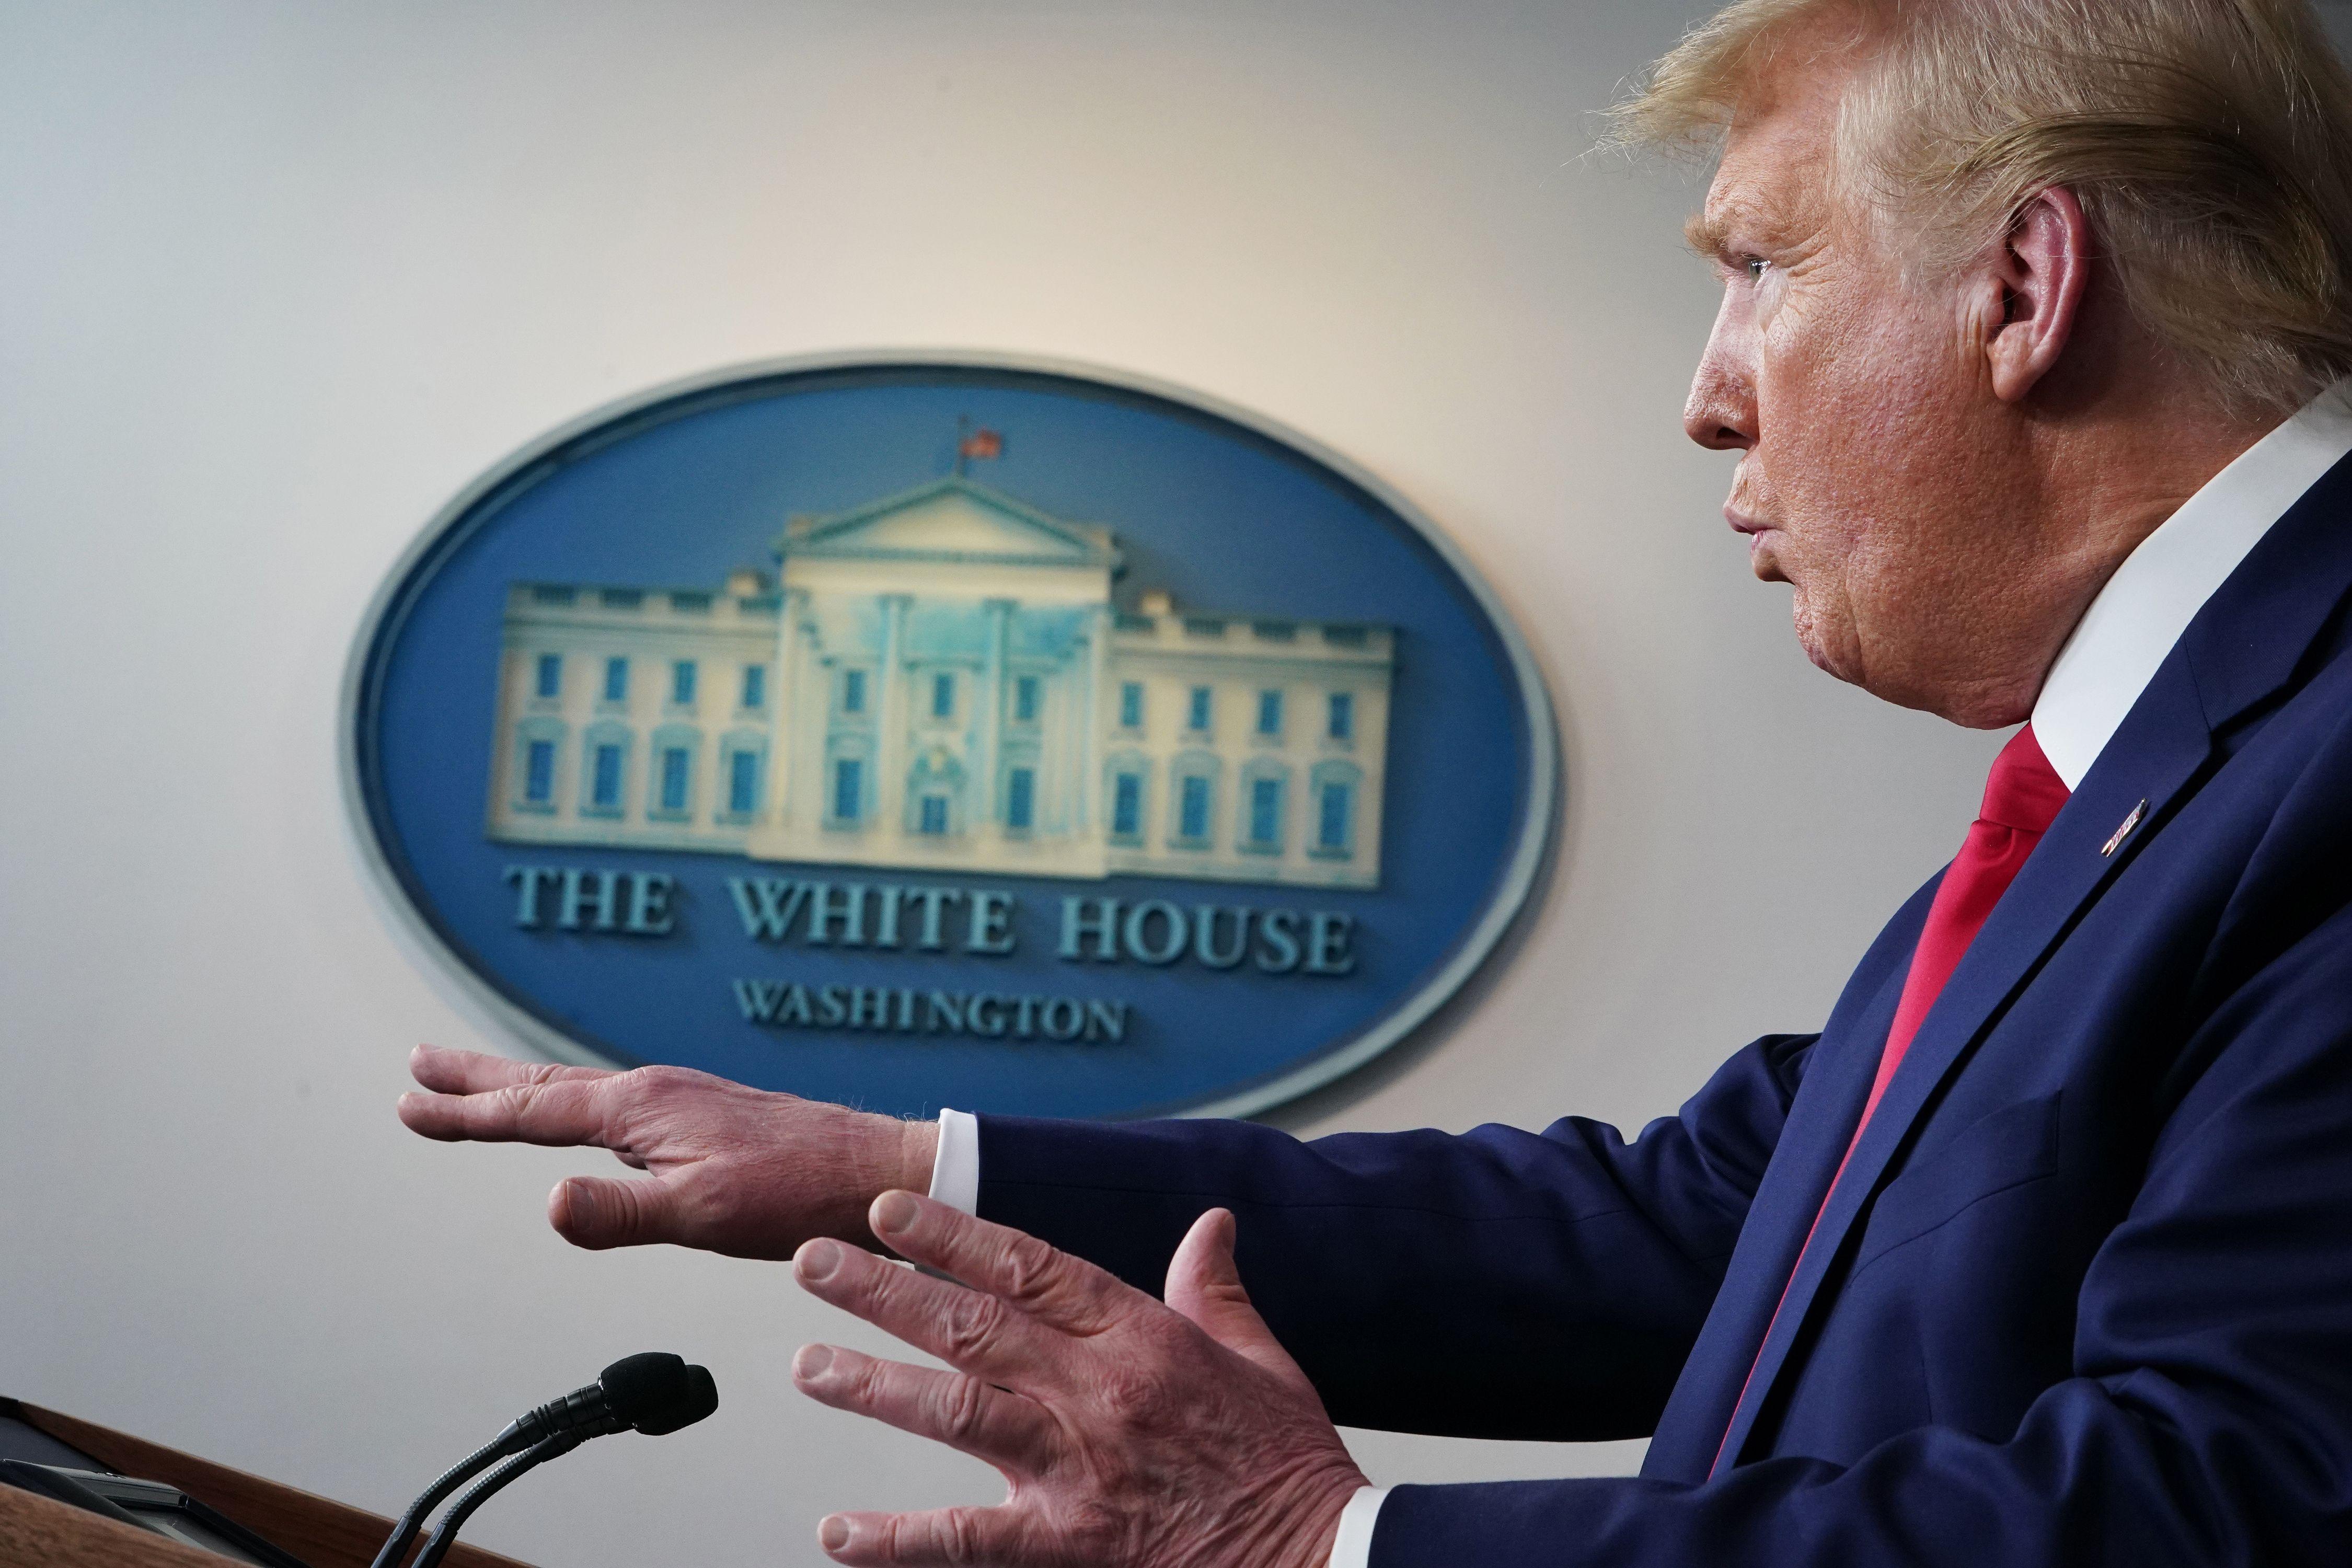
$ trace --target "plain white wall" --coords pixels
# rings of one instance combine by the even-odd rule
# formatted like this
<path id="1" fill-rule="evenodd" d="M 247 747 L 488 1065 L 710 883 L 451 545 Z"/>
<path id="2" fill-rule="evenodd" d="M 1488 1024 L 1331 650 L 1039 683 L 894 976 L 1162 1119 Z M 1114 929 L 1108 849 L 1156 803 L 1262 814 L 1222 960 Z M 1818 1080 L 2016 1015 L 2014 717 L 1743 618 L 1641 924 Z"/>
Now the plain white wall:
<path id="1" fill-rule="evenodd" d="M 584 1157 L 413 1140 L 391 1113 L 415 1040 L 500 1047 L 402 946 L 359 868 L 335 786 L 335 696 L 350 637 L 379 577 L 446 497 L 515 446 L 598 403 L 687 373 L 760 356 L 879 344 L 992 348 L 1088 360 L 1171 379 L 1263 411 L 1364 460 L 1445 523 L 1518 616 L 1557 694 L 1569 784 L 1553 880 L 1504 957 L 1425 1035 L 1370 1072 L 1276 1118 L 1304 1131 L 1664 1113 L 1755 1033 L 1815 1026 L 1877 922 L 1958 844 L 1996 741 L 1884 707 L 1811 671 L 1717 512 L 1729 464 L 1684 444 L 1676 416 L 1712 289 L 1676 237 L 1693 181 L 1586 157 L 1595 110 L 1704 6 L 1676 4 L 11 4 L 0 18 L 0 1389 L 387 1511 L 515 1412 L 635 1348 L 674 1346 L 713 1365 L 726 1399 L 719 1417 L 677 1438 L 603 1443 L 505 1495 L 470 1537 L 542 1563 L 817 1562 L 811 1526 L 824 1510 L 992 1499 L 987 1470 L 794 1396 L 787 1362 L 809 1338 L 881 1342 L 797 1294 L 782 1268 L 670 1252 L 583 1255 L 544 1228 L 543 1193 Z M 1365 1436 L 1359 1455 L 1385 1481 L 1625 1469 L 1639 1453 Z"/>

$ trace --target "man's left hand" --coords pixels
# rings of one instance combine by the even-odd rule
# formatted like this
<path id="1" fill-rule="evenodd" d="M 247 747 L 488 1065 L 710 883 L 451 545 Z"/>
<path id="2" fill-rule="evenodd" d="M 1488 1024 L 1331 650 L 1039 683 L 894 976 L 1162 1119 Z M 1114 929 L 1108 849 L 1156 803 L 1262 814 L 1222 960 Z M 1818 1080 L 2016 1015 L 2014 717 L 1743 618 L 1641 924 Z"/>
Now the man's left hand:
<path id="1" fill-rule="evenodd" d="M 1311 1384 L 1252 1307 L 1233 1261 L 1234 1215 L 1214 1208 L 1196 1221 L 1170 1263 L 1165 1304 L 1033 1237 L 907 1192 L 887 1193 L 872 1205 L 871 1227 L 884 1245 L 971 1288 L 914 1272 L 835 1240 L 810 1240 L 794 1256 L 803 1288 L 948 1363 L 950 1372 L 919 1368 L 825 1345 L 804 1346 L 793 1363 L 796 1384 L 815 1399 L 939 1441 L 995 1465 L 1011 1485 L 1005 1503 L 904 1514 L 837 1513 L 821 1522 L 820 1543 L 835 1560 L 850 1564 L 967 1564 L 1117 1568 L 1321 1568 L 1346 1502 L 1364 1482 Z"/>

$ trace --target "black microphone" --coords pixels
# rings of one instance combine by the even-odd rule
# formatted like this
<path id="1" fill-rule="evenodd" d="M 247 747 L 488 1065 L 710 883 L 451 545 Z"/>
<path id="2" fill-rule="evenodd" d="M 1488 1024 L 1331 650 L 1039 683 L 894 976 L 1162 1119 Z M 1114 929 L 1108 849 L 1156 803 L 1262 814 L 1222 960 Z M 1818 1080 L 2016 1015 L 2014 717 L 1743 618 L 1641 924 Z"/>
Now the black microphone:
<path id="1" fill-rule="evenodd" d="M 514 1421 L 495 1441 L 502 1453 L 517 1453 L 559 1433 L 578 1430 L 588 1436 L 601 1436 L 632 1427 L 644 1431 L 646 1419 L 657 1419 L 687 1397 L 691 1368 L 678 1356 L 665 1352 L 645 1352 L 625 1358 L 604 1369 L 598 1381 L 539 1406 Z"/>
<path id="2" fill-rule="evenodd" d="M 633 1428 L 650 1436 L 668 1434 L 709 1415 L 718 1406 L 714 1382 L 708 1370 L 665 1352 L 644 1352 L 613 1363 L 592 1384 L 524 1414 L 480 1448 L 437 1479 L 404 1513 L 371 1568 L 395 1568 L 432 1510 L 459 1486 L 496 1461 L 507 1461 L 467 1493 L 436 1530 L 414 1568 L 423 1568 L 446 1552 L 463 1521 L 496 1491 L 534 1466 L 568 1452 L 591 1438 Z"/>

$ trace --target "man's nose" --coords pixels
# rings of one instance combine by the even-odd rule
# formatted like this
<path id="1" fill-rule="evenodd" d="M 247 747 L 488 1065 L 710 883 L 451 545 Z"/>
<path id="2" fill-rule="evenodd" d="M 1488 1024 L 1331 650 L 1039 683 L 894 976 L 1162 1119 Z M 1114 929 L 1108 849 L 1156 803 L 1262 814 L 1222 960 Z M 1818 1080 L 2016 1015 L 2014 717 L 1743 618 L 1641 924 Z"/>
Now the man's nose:
<path id="1" fill-rule="evenodd" d="M 1754 349 L 1753 321 L 1727 285 L 1696 369 L 1684 414 L 1684 426 L 1690 440 L 1715 450 L 1747 450 L 1756 443 L 1758 428 L 1753 377 L 1748 374 Z"/>
<path id="2" fill-rule="evenodd" d="M 1729 373 L 1711 353 L 1700 362 L 1684 413 L 1683 421 L 1686 436 L 1700 446 L 1715 450 L 1746 450 L 1754 445 L 1756 436 L 1755 402 L 1744 381 Z"/>

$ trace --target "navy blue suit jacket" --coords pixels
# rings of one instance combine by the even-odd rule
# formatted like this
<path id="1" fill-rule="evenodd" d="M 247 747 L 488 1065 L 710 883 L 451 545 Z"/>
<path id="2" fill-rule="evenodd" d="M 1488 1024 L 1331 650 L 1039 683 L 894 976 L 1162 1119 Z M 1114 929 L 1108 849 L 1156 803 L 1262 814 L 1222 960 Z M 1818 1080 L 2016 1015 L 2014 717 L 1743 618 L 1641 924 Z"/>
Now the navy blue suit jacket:
<path id="1" fill-rule="evenodd" d="M 1247 1123 L 1186 1121 L 1113 1126 L 983 1118 L 981 1209 L 1155 1289 L 1188 1222 L 1213 1204 L 1236 1210 L 1244 1279 L 1341 1424 L 1454 1435 L 1579 1439 L 1653 1436 L 1641 1477 L 1395 1489 L 1380 1515 L 1374 1568 L 1444 1564 L 2279 1564 L 2352 1562 L 2352 458 L 2293 508 L 2199 615 L 1996 909 L 1930 1014 L 1854 1153 L 1767 1339 L 1774 1310 L 1865 1098 L 1934 884 L 1915 894 L 1868 951 L 1821 1035 L 1767 1037 L 1735 1056 L 1681 1111 L 1626 1142 L 1613 1128 L 1569 1118 L 1537 1134 L 1500 1127 L 1301 1141 Z M 1758 1387 L 1717 1458 L 1751 1363 Z M 2141 822 L 2110 855 L 2102 847 L 2143 801 Z"/>

